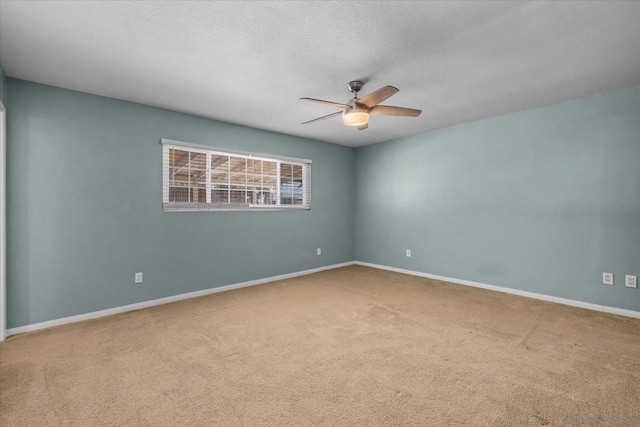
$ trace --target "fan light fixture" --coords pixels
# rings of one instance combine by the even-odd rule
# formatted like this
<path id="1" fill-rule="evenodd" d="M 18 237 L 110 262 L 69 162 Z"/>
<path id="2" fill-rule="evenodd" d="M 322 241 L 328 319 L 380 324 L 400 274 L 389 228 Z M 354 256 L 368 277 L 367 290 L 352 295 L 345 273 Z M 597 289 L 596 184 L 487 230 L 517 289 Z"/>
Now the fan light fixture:
<path id="1" fill-rule="evenodd" d="M 343 124 L 349 126 L 361 126 L 367 124 L 369 120 L 369 114 L 367 109 L 356 107 L 348 110 L 343 111 Z"/>

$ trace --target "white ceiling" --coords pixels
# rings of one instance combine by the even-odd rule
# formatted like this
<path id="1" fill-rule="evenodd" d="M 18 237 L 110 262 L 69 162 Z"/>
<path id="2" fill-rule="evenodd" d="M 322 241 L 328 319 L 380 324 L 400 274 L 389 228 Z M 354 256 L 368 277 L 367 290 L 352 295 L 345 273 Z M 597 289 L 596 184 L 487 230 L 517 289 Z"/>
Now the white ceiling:
<path id="1" fill-rule="evenodd" d="M 589 1 L 559 2 L 522 1 L 428 2 L 218 2 L 14 1 L 0 0 L 0 61 L 8 76 L 175 110 L 254 127 L 351 146 L 360 146 L 493 116 L 640 85 L 640 2 Z M 301 126 L 301 122 L 336 111 L 328 107 L 299 101 L 303 96 L 343 102 L 350 98 L 346 83 L 357 78 L 367 82 L 361 96 L 389 83 L 401 91 L 383 104 L 423 109 L 419 118 L 372 116 L 368 131 L 359 131 L 342 125 L 340 117 Z"/>

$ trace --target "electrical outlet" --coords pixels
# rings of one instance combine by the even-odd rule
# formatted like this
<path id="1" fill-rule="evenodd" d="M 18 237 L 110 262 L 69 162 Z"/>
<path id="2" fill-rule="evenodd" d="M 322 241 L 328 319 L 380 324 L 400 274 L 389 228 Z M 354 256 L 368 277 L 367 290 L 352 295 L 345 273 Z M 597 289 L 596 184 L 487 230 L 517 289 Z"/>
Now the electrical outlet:
<path id="1" fill-rule="evenodd" d="M 141 272 L 137 272 L 134 277 L 135 281 L 135 283 L 142 283 L 143 281 L 143 273 Z"/>
<path id="2" fill-rule="evenodd" d="M 602 275 L 603 284 L 608 285 L 614 285 L 614 277 L 613 273 L 609 273 L 603 272 Z"/>
<path id="3" fill-rule="evenodd" d="M 406 251 L 406 257 L 411 257 L 411 251 L 412 250 L 408 249 Z"/>
<path id="4" fill-rule="evenodd" d="M 633 275 L 626 275 L 625 280 L 625 286 L 631 288 L 637 288 L 637 276 Z"/>
<path id="5" fill-rule="evenodd" d="M 322 252 L 321 248 L 317 248 L 316 253 L 317 256 L 320 256 Z"/>

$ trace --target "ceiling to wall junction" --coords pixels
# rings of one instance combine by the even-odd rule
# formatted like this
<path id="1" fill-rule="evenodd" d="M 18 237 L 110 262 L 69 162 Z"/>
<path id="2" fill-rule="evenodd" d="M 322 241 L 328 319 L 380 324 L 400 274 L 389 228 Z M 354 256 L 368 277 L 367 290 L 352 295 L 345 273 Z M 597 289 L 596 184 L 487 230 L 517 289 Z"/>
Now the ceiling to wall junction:
<path id="1" fill-rule="evenodd" d="M 9 76 L 188 113 L 287 134 L 351 146 L 360 146 L 498 115 L 548 105 L 640 84 L 640 2 L 593 1 L 553 2 L 532 1 L 433 2 L 217 2 L 7 1 L 0 2 L 0 62 Z M 345 102 L 350 98 L 346 82 L 356 79 L 366 81 L 362 95 L 389 83 L 401 91 L 383 103 L 424 110 L 419 118 L 372 116 L 366 132 L 343 126 L 339 117 L 305 126 L 301 122 L 337 111 L 326 106 L 298 101 L 302 96 Z"/>

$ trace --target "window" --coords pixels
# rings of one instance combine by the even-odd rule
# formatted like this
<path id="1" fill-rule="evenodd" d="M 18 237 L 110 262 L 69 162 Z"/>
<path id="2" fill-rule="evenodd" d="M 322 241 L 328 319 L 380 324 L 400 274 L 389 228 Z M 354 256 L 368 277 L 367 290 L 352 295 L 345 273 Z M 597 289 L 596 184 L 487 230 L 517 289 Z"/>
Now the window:
<path id="1" fill-rule="evenodd" d="M 163 139 L 163 207 L 165 211 L 206 210 L 283 209 L 310 209 L 310 196 L 311 160 L 239 152 Z"/>

